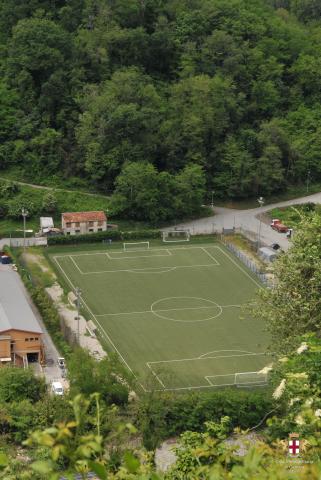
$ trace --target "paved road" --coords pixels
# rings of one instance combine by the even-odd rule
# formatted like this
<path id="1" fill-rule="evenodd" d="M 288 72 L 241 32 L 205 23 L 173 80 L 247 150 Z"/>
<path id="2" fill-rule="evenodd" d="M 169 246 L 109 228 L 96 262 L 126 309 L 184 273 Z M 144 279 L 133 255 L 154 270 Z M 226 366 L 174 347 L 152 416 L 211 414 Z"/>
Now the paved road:
<path id="1" fill-rule="evenodd" d="M 193 234 L 202 233 L 210 233 L 217 232 L 221 233 L 223 228 L 242 228 L 254 235 L 258 235 L 260 228 L 261 228 L 260 237 L 262 242 L 268 245 L 274 243 L 279 243 L 284 250 L 289 249 L 290 243 L 284 234 L 273 231 L 270 226 L 266 224 L 262 221 L 260 227 L 260 222 L 259 218 L 265 213 L 276 207 L 282 207 L 300 204 L 310 202 L 321 204 L 321 192 L 312 195 L 286 201 L 276 203 L 252 209 L 242 210 L 231 209 L 220 207 L 214 207 L 214 216 L 183 223 L 176 225 L 177 228 L 189 228 Z"/>

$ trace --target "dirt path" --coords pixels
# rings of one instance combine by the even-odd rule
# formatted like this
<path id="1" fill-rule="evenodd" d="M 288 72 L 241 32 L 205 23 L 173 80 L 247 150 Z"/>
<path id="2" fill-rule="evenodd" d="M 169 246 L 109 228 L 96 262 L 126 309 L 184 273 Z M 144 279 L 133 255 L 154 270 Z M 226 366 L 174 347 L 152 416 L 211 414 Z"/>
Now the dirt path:
<path id="1" fill-rule="evenodd" d="M 76 193 L 88 196 L 103 198 L 110 198 L 107 196 L 102 194 L 98 194 L 86 192 L 83 192 L 78 190 L 68 189 L 57 188 L 39 185 L 34 184 L 15 180 L 10 179 L 3 177 L 0 176 L 0 180 L 9 181 L 11 181 L 19 185 L 26 186 L 37 189 L 41 189 L 49 191 L 54 191 L 52 190 L 63 192 L 72 193 Z"/>

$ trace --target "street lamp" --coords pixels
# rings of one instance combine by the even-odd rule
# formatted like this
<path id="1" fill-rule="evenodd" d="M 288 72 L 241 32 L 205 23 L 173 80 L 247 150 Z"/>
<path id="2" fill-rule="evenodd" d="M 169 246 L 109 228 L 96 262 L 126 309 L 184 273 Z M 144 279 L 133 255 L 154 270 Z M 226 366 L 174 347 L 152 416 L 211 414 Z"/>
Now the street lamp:
<path id="1" fill-rule="evenodd" d="M 310 176 L 311 173 L 310 168 L 307 172 L 307 186 L 306 190 L 308 194 L 309 192 Z"/>
<path id="2" fill-rule="evenodd" d="M 211 196 L 212 194 L 211 201 L 211 206 L 213 209 L 214 205 L 214 192 L 212 189 Z"/>
<path id="3" fill-rule="evenodd" d="M 258 245 L 257 249 L 259 249 L 260 245 L 261 231 L 261 225 L 262 223 L 261 216 L 259 213 L 259 226 L 258 241 Z M 258 202 L 260 206 L 260 208 L 264 205 L 264 201 L 263 197 L 259 197 L 258 200 Z"/>
<path id="4" fill-rule="evenodd" d="M 77 324 L 77 337 L 78 345 L 80 345 L 80 333 L 79 329 L 80 315 L 81 296 L 82 292 L 80 288 L 78 287 L 75 288 L 76 300 L 77 315 L 76 319 L 78 323 Z"/>
<path id="5" fill-rule="evenodd" d="M 26 218 L 29 213 L 23 206 L 21 211 L 23 218 L 23 248 L 24 252 L 25 250 L 26 244 L 25 246 L 26 240 Z"/>

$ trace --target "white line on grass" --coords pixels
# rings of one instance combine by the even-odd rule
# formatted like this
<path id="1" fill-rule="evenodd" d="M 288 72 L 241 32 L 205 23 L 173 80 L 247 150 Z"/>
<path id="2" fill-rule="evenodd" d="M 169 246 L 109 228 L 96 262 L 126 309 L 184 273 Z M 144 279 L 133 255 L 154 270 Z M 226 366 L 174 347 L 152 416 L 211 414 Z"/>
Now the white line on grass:
<path id="1" fill-rule="evenodd" d="M 172 254 L 170 253 L 168 253 L 165 255 L 158 254 L 152 255 L 147 255 L 131 256 L 113 257 L 110 255 L 114 252 L 107 253 L 109 252 L 106 252 L 107 257 L 111 260 L 118 260 L 131 259 L 148 258 L 161 257 L 165 257 L 172 256 Z M 167 252 L 168 252 L 168 249 L 165 249 L 162 251 Z"/>
<path id="2" fill-rule="evenodd" d="M 82 273 L 83 275 L 84 271 L 83 273 L 74 259 L 73 259 L 71 255 L 69 255 L 69 257 L 72 262 L 75 266 L 81 275 Z"/>
<path id="3" fill-rule="evenodd" d="M 215 307 L 217 305 L 212 305 L 212 306 L 190 307 L 179 308 L 163 309 L 152 310 L 140 311 L 126 312 L 108 313 L 100 314 L 96 314 L 96 316 L 110 316 L 125 315 L 144 314 L 158 312 L 166 312 L 184 310 L 191 310 L 206 309 L 210 309 Z M 224 308 L 233 307 L 240 308 L 244 305 L 221 305 L 217 304 L 218 307 Z"/>
<path id="4" fill-rule="evenodd" d="M 92 316 L 100 328 L 101 333 L 109 342 L 122 360 L 123 362 L 138 382 L 138 378 L 117 348 L 112 340 L 102 327 L 95 315 L 89 307 L 82 296 L 82 303 L 84 304 L 88 311 Z M 73 289 L 75 290 L 75 286 L 61 266 L 55 257 L 55 260 L 58 266 L 62 272 Z M 138 383 L 146 393 L 146 390 L 144 386 L 139 382 Z"/>
<path id="5" fill-rule="evenodd" d="M 219 266 L 220 265 L 216 258 L 211 255 L 204 246 L 203 248 L 202 246 L 202 250 L 213 260 L 214 260 L 215 264 Z"/>
<path id="6" fill-rule="evenodd" d="M 187 265 L 165 266 L 156 267 L 136 268 L 127 269 L 111 270 L 106 270 L 86 272 L 83 272 L 83 275 L 99 274 L 108 273 L 120 273 L 124 272 L 139 273 L 165 273 L 172 270 L 183 268 L 193 268 L 219 266 L 213 263 L 211 264 L 203 264 Z"/>
<path id="7" fill-rule="evenodd" d="M 149 364 L 147 361 L 146 364 L 152 373 L 158 381 L 162 386 L 165 390 L 166 388 L 166 387 L 162 380 L 159 377 Z"/>
<path id="8" fill-rule="evenodd" d="M 223 358 L 243 357 L 244 356 L 256 356 L 269 355 L 266 353 L 247 353 L 245 354 L 225 355 L 214 356 L 204 357 L 199 357 L 180 359 L 168 360 L 152 361 L 148 362 L 151 364 L 166 363 L 176 363 L 190 361 L 196 361 L 212 359 Z"/>
<path id="9" fill-rule="evenodd" d="M 239 270 L 240 270 L 253 282 L 260 288 L 264 287 L 261 285 L 263 284 L 259 284 L 255 279 L 251 277 L 248 272 L 241 267 L 235 260 L 220 247 L 218 246 L 216 246 L 231 262 L 237 266 Z"/>

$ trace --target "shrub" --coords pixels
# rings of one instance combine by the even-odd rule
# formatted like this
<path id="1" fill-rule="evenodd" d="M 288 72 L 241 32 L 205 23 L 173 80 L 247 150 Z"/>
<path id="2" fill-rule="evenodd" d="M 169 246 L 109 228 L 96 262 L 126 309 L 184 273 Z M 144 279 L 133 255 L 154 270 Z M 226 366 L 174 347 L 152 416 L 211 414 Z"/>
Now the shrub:
<path id="1" fill-rule="evenodd" d="M 250 428 L 258 424 L 268 412 L 273 409 L 273 403 L 268 391 L 246 391 L 230 389 L 224 389 L 213 392 L 198 392 L 179 395 L 175 394 L 164 394 L 147 396 L 138 404 L 137 420 L 144 437 L 144 443 L 147 448 L 155 448 L 160 441 L 169 437 L 178 435 L 187 430 L 203 432 L 205 422 L 210 421 L 219 422 L 222 416 L 230 417 L 232 427 Z"/>
<path id="2" fill-rule="evenodd" d="M 160 230 L 135 230 L 131 231 L 109 230 L 111 231 L 100 232 L 83 235 L 57 236 L 48 238 L 48 245 L 76 244 L 81 243 L 94 243 L 109 239 L 114 240 L 132 240 L 149 239 L 153 239 L 160 238 Z"/>
<path id="3" fill-rule="evenodd" d="M 44 381 L 36 377 L 31 370 L 12 366 L 6 366 L 1 369 L 0 382 L 0 402 L 18 402 L 24 400 L 36 401 L 43 395 L 46 389 Z"/>

